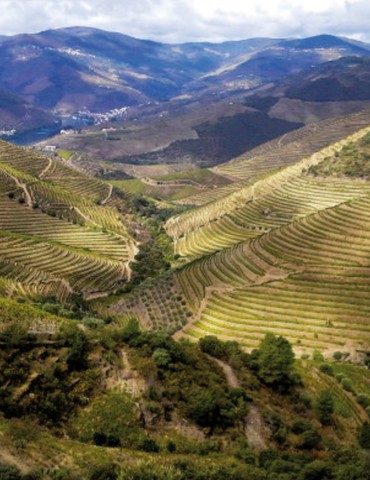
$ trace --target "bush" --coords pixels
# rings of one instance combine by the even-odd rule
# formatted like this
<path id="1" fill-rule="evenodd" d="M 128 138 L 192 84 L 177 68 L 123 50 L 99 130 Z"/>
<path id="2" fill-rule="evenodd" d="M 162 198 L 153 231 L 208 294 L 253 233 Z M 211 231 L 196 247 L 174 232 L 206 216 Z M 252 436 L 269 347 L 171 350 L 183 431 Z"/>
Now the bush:
<path id="1" fill-rule="evenodd" d="M 349 379 L 345 377 L 341 379 L 341 384 L 343 388 L 343 389 L 349 392 L 353 392 L 353 388 L 351 383 Z"/>
<path id="2" fill-rule="evenodd" d="M 307 430 L 303 433 L 301 437 L 301 441 L 299 446 L 304 449 L 315 449 L 319 448 L 321 440 L 320 434 L 315 430 L 312 428 Z"/>
<path id="3" fill-rule="evenodd" d="M 21 480 L 21 475 L 19 469 L 14 466 L 0 462 L 0 479 L 3 480 Z"/>
<path id="4" fill-rule="evenodd" d="M 336 361 L 340 361 L 341 360 L 343 356 L 342 352 L 338 351 L 336 351 L 335 353 L 334 351 L 333 357 Z"/>
<path id="5" fill-rule="evenodd" d="M 364 408 L 366 408 L 370 406 L 370 399 L 367 395 L 361 394 L 360 393 L 357 397 L 357 402 Z"/>
<path id="6" fill-rule="evenodd" d="M 364 422 L 361 427 L 359 431 L 358 439 L 360 446 L 364 449 L 370 449 L 370 425 L 368 422 Z"/>
<path id="7" fill-rule="evenodd" d="M 146 452 L 149 452 L 158 453 L 160 449 L 157 443 L 154 439 L 147 438 L 143 440 L 143 441 L 140 445 L 140 449 Z"/>
<path id="8" fill-rule="evenodd" d="M 167 443 L 166 448 L 169 453 L 173 453 L 176 452 L 177 448 L 176 445 L 173 441 L 169 440 Z"/>
<path id="9" fill-rule="evenodd" d="M 313 355 L 313 360 L 318 361 L 323 361 L 324 359 L 324 358 L 321 352 L 317 350 L 314 350 Z"/>
<path id="10" fill-rule="evenodd" d="M 316 406 L 318 413 L 320 421 L 323 425 L 329 425 L 332 420 L 332 416 L 334 412 L 334 401 L 332 395 L 330 391 L 322 391 L 319 396 Z"/>
<path id="11" fill-rule="evenodd" d="M 305 466 L 298 477 L 298 480 L 328 480 L 332 478 L 332 473 L 331 469 L 325 462 L 321 461 L 315 461 Z"/>
<path id="12" fill-rule="evenodd" d="M 82 370 L 88 367 L 88 358 L 89 346 L 87 338 L 85 334 L 78 326 L 74 325 L 64 325 L 58 335 L 58 338 L 64 345 L 69 347 L 69 351 L 66 359 L 68 367 L 71 371 L 76 370 Z"/>
<path id="13" fill-rule="evenodd" d="M 308 419 L 299 419 L 294 422 L 291 428 L 292 432 L 296 434 L 301 434 L 308 430 L 312 430 L 312 426 Z"/>
<path id="14" fill-rule="evenodd" d="M 171 361 L 171 356 L 167 350 L 163 348 L 157 348 L 153 353 L 152 357 L 155 364 L 160 368 L 167 368 Z"/>
<path id="15" fill-rule="evenodd" d="M 327 363 L 324 363 L 319 366 L 320 371 L 330 376 L 334 376 L 334 371 L 333 366 Z"/>
<path id="16" fill-rule="evenodd" d="M 235 422 L 245 414 L 245 409 L 243 409 L 243 401 L 236 400 L 237 406 L 232 402 L 228 394 L 220 388 L 215 386 L 215 387 L 208 389 L 200 389 L 191 393 L 189 397 L 189 408 L 188 413 L 190 418 L 203 427 L 211 427 L 211 430 L 217 426 L 222 428 L 226 428 L 235 424 Z"/>

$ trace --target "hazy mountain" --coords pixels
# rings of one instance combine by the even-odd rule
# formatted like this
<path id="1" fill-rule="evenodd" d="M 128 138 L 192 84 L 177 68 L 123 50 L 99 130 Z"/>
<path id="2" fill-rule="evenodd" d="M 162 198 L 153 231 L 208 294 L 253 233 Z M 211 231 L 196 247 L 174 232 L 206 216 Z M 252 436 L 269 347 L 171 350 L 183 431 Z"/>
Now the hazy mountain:
<path id="1" fill-rule="evenodd" d="M 51 125 L 55 125 L 56 119 L 53 115 L 40 109 L 33 107 L 21 98 L 5 90 L 0 88 L 0 130 L 10 130 L 15 129 L 19 132 L 25 131 L 31 128 L 37 128 L 46 127 Z"/>
<path id="2" fill-rule="evenodd" d="M 159 101 L 168 100 L 180 94 L 197 92 L 214 88 L 247 89 L 281 78 L 327 60 L 339 58 L 345 55 L 370 55 L 368 50 L 352 42 L 332 36 L 324 35 L 302 40 L 252 39 L 218 44 L 204 43 L 193 43 L 173 45 L 137 39 L 122 34 L 81 27 L 45 31 L 32 35 L 16 35 L 0 42 L 0 85 L 36 106 L 60 112 L 73 112 L 86 108 L 90 110 L 104 112 L 116 107 L 135 105 L 155 100 Z"/>
<path id="3" fill-rule="evenodd" d="M 286 96 L 292 98 L 297 98 L 307 101 L 341 101 L 364 100 L 370 100 L 370 58 L 346 57 L 335 61 L 326 63 L 301 74 L 287 82 Z"/>

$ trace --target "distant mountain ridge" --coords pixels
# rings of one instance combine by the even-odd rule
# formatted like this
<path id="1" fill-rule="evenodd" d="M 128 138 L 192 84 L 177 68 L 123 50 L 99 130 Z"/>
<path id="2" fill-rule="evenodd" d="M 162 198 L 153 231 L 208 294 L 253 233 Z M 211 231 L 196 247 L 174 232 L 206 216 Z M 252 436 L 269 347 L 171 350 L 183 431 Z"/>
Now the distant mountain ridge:
<path id="1" fill-rule="evenodd" d="M 244 85 L 244 89 L 278 79 L 329 59 L 352 55 L 370 55 L 369 50 L 344 39 L 328 35 L 322 35 L 300 40 L 262 39 L 252 39 L 216 44 L 209 43 L 165 44 L 133 38 L 123 34 L 82 27 L 72 27 L 55 30 L 49 30 L 36 34 L 22 34 L 7 38 L 0 43 L 0 86 L 21 97 L 36 107 L 67 113 L 85 108 L 94 111 L 106 111 L 114 107 L 134 105 L 144 102 L 168 100 L 183 93 L 192 92 L 233 81 Z"/>

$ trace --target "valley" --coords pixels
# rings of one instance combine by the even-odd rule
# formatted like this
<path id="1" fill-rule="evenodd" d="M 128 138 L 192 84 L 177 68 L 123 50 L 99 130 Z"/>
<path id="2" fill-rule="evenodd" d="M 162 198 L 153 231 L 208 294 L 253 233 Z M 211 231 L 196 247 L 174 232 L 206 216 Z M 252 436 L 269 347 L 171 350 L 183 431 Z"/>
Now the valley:
<path id="1" fill-rule="evenodd" d="M 0 147 L 0 480 L 353 480 L 367 480 L 369 473 L 370 427 L 370 63 L 370 45 L 330 34 L 298 39 L 261 38 L 219 43 L 166 44 L 87 27 L 72 27 L 0 38 L 0 129 L 5 131 Z M 24 147 L 14 144 L 38 131 L 59 133 Z"/>

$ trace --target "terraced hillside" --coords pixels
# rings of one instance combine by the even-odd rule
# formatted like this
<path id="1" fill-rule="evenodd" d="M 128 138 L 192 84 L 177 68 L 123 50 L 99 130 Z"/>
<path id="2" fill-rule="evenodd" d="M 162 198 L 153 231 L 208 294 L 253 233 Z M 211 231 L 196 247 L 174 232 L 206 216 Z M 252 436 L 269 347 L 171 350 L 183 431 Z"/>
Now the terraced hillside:
<path id="1" fill-rule="evenodd" d="M 109 291 L 126 282 L 130 275 L 130 264 L 136 252 L 135 242 L 131 239 L 124 224 L 124 219 L 117 209 L 105 205 L 109 202 L 120 202 L 114 196 L 111 186 L 82 173 L 54 159 L 51 159 L 0 141 L 0 275 L 3 292 L 7 295 L 40 293 L 55 296 L 64 301 L 73 293 L 82 293 L 86 296 Z"/>
<path id="2" fill-rule="evenodd" d="M 341 351 L 352 352 L 368 348 L 370 336 L 370 184 L 366 179 L 346 176 L 334 177 L 320 175 L 320 167 L 356 150 L 356 145 L 366 144 L 370 136 L 370 128 L 366 127 L 338 142 L 226 198 L 224 208 L 227 214 L 177 240 L 177 251 L 192 261 L 178 270 L 171 281 L 171 294 L 166 299 L 174 310 L 181 304 L 193 313 L 191 319 L 185 311 L 179 313 L 183 321 L 169 322 L 163 307 L 167 283 L 154 286 L 157 292 L 155 322 L 150 327 L 166 329 L 178 328 L 177 336 L 195 339 L 205 335 L 214 334 L 225 340 L 238 340 L 247 348 L 254 348 L 268 331 L 283 335 L 291 341 L 297 351 L 309 353 L 316 349 L 328 352 Z M 117 304 L 138 318 L 148 318 L 148 302 L 144 292 L 136 291 L 136 298 L 130 296 Z M 118 305 L 112 305 L 111 312 L 115 311 Z M 308 174 L 313 169 L 317 174 Z"/>
<path id="3" fill-rule="evenodd" d="M 333 183 L 324 179 L 312 179 L 302 178 L 306 170 L 313 167 L 342 149 L 345 145 L 366 135 L 370 128 L 367 127 L 341 141 L 330 146 L 295 164 L 241 189 L 234 193 L 200 208 L 190 211 L 171 219 L 167 223 L 167 232 L 174 238 L 176 252 L 183 256 L 195 257 L 214 252 L 233 245 L 248 238 L 257 236 L 283 224 L 289 223 L 296 218 L 333 206 L 351 198 L 366 195 L 369 191 L 369 185 L 362 181 L 355 182 L 345 179 Z"/>
<path id="4" fill-rule="evenodd" d="M 370 111 L 366 110 L 358 113 L 334 118 L 311 124 L 293 131 L 259 146 L 226 163 L 213 168 L 213 172 L 219 175 L 223 175 L 234 182 L 224 187 L 206 190 L 198 194 L 180 200 L 179 203 L 193 205 L 204 205 L 233 193 L 244 186 L 252 183 L 261 178 L 287 166 L 292 165 L 304 158 L 352 134 L 358 130 L 367 126 L 370 120 Z"/>
<path id="5" fill-rule="evenodd" d="M 269 331 L 285 335 L 298 348 L 340 349 L 368 344 L 370 337 L 369 315 L 370 311 L 370 199 L 366 197 L 360 199 L 347 201 L 338 206 L 318 212 L 276 229 L 257 238 L 187 266 L 177 277 L 194 309 L 200 311 L 191 326 L 185 329 L 187 334 L 196 337 L 212 333 L 226 339 L 238 338 L 245 346 L 252 347 Z"/>

